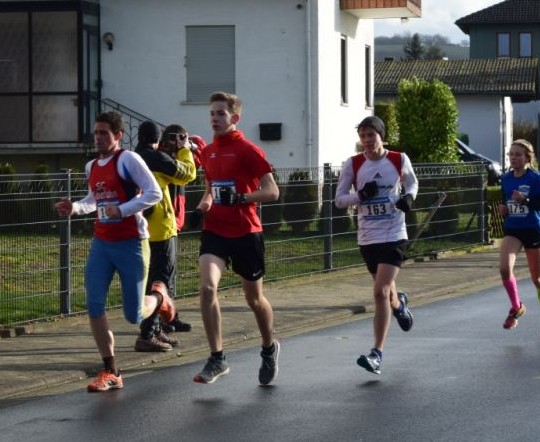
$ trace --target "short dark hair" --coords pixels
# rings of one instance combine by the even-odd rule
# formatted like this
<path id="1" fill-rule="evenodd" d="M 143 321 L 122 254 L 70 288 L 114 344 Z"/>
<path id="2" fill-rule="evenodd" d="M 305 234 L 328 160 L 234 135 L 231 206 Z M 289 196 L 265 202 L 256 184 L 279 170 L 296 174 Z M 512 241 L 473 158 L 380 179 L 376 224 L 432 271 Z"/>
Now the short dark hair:
<path id="1" fill-rule="evenodd" d="M 167 126 L 166 126 L 164 130 L 163 131 L 163 135 L 168 134 L 186 134 L 187 130 L 182 126 L 178 124 L 171 124 Z"/>
<path id="2" fill-rule="evenodd" d="M 124 123 L 121 115 L 116 112 L 110 111 L 108 112 L 103 112 L 98 114 L 95 119 L 96 124 L 98 122 L 107 123 L 110 125 L 111 131 L 115 134 L 119 133 L 124 131 Z"/>
<path id="3" fill-rule="evenodd" d="M 240 115 L 242 110 L 242 102 L 240 98 L 234 94 L 220 91 L 212 93 L 209 99 L 210 103 L 218 101 L 227 103 L 229 111 L 234 114 Z"/>

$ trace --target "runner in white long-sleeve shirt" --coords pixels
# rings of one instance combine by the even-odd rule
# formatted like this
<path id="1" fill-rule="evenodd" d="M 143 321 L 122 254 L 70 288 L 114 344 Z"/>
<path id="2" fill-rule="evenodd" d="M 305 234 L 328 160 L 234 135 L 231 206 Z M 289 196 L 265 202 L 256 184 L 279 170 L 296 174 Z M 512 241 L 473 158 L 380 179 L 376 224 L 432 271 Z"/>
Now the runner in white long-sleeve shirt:
<path id="1" fill-rule="evenodd" d="M 405 213 L 409 211 L 418 191 L 418 182 L 409 159 L 405 153 L 390 151 L 384 148 L 385 125 L 378 117 L 367 117 L 357 127 L 363 152 L 347 159 L 344 164 L 339 179 L 335 197 L 335 205 L 339 208 L 358 205 L 358 242 L 363 259 L 374 280 L 373 292 L 375 303 L 374 330 L 374 345 L 369 355 L 361 355 L 357 361 L 358 365 L 373 373 L 380 374 L 380 368 L 383 348 L 389 331 L 391 315 L 395 316 L 401 329 L 405 331 L 410 330 L 413 324 L 413 317 L 407 305 L 409 297 L 404 293 L 397 291 L 395 280 L 403 261 L 407 240 Z M 352 194 L 351 187 L 355 190 Z"/>

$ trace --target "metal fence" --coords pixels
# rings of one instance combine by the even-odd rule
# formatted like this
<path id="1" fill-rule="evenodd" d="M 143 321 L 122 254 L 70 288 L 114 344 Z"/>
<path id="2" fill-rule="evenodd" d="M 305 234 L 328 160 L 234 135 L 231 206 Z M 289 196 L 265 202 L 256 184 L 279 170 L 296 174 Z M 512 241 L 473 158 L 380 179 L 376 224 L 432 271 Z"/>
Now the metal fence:
<path id="1" fill-rule="evenodd" d="M 86 195 L 85 174 L 67 172 L 39 175 L 0 175 L 0 328 L 86 312 L 83 274 L 93 226 L 93 216 L 65 218 L 58 217 L 52 206 L 62 197 L 70 196 L 74 201 Z M 260 211 L 265 233 L 267 272 L 265 281 L 289 278 L 363 265 L 356 242 L 357 226 L 354 209 L 338 209 L 332 204 L 340 168 L 326 166 L 314 169 L 279 169 L 274 173 L 281 192 L 280 199 L 274 203 L 261 205 Z M 481 164 L 460 164 L 438 165 L 418 164 L 414 165 L 420 184 L 420 190 L 412 211 L 406 215 L 409 237 L 413 239 L 408 250 L 410 258 L 489 242 L 485 171 Z M 180 234 L 178 244 L 177 298 L 196 294 L 198 290 L 198 258 L 199 232 L 187 228 Z M 193 210 L 203 192 L 203 179 L 200 175 L 186 190 L 187 212 Z M 114 279 L 108 299 L 108 309 L 121 306 L 119 282 Z M 223 288 L 238 285 L 238 279 L 228 270 L 222 281 Z M 446 197 L 441 207 L 434 212 L 433 207 L 443 192 Z"/>

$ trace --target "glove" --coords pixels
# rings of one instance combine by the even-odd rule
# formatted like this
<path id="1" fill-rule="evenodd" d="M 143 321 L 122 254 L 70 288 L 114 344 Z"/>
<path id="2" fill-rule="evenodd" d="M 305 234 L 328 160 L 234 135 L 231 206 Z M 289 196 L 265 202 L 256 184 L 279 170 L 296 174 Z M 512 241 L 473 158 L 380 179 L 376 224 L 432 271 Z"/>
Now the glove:
<path id="1" fill-rule="evenodd" d="M 377 195 L 378 193 L 378 187 L 376 182 L 374 181 L 370 181 L 372 182 L 367 182 L 362 189 L 358 191 L 358 194 L 360 201 L 363 201 L 373 197 Z"/>
<path id="2" fill-rule="evenodd" d="M 230 187 L 220 187 L 220 204 L 226 206 L 230 206 L 245 203 L 245 195 L 240 193 L 236 193 L 232 192 Z"/>
<path id="3" fill-rule="evenodd" d="M 397 208 L 405 213 L 409 212 L 411 208 L 413 200 L 411 195 L 410 194 L 406 194 L 397 201 L 395 205 L 396 207 Z"/>
<path id="4" fill-rule="evenodd" d="M 190 228 L 195 229 L 200 228 L 202 221 L 204 217 L 204 214 L 202 210 L 197 208 L 197 209 L 190 213 L 188 217 L 189 225 Z"/>

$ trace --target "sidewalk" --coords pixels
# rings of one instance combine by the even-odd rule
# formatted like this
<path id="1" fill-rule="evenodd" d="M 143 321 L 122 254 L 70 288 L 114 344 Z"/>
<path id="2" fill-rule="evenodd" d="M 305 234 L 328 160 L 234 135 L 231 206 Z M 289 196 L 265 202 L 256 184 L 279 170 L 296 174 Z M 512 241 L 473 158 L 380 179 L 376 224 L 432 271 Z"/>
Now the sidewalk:
<path id="1" fill-rule="evenodd" d="M 88 326 L 88 320 L 86 316 L 27 326 L 25 335 L 0 339 L 0 400 L 24 393 L 47 389 L 65 383 L 79 381 L 95 374 L 101 367 L 101 361 Z M 276 336 L 281 337 L 313 327 L 363 316 L 373 313 L 372 280 L 365 267 L 265 284 L 265 293 L 274 307 Z M 433 300 L 480 290 L 500 284 L 498 269 L 498 250 L 494 248 L 467 254 L 456 253 L 439 256 L 438 259 L 405 263 L 398 277 L 398 289 L 408 292 L 411 308 Z M 173 336 L 180 339 L 180 348 L 164 353 L 139 353 L 132 350 L 139 327 L 129 324 L 123 317 L 121 311 L 110 312 L 109 317 L 116 338 L 116 355 L 120 369 L 127 371 L 160 362 L 177 360 L 178 364 L 197 359 L 206 359 L 208 351 L 197 298 L 176 301 L 181 319 L 192 324 L 193 330 L 188 333 L 174 333 Z M 246 305 L 240 288 L 220 293 L 223 316 L 224 347 L 256 338 L 252 345 L 259 345 L 258 332 L 253 315 Z M 516 266 L 516 277 L 521 278 L 528 276 L 524 255 L 520 254 Z M 371 336 L 367 338 L 362 348 L 371 345 Z"/>

